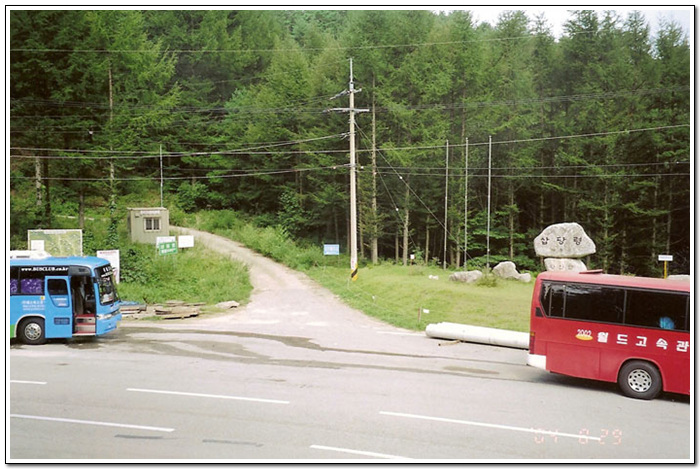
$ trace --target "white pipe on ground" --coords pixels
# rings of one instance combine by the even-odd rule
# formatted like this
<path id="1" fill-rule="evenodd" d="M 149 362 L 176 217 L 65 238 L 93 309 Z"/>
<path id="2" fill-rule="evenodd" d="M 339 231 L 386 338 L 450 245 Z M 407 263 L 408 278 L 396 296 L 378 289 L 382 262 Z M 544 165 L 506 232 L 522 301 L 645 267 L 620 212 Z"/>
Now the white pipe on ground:
<path id="1" fill-rule="evenodd" d="M 529 349 L 529 333 L 504 330 L 484 327 L 443 322 L 436 324 L 429 324 L 426 328 L 426 335 L 433 338 L 438 338 L 464 341 L 522 349 Z"/>

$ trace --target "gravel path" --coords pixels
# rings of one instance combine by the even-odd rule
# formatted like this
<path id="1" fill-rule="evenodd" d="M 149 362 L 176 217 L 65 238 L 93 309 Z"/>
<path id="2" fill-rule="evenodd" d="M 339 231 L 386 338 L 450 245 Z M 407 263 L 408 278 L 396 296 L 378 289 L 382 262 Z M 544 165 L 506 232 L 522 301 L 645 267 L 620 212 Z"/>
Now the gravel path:
<path id="1" fill-rule="evenodd" d="M 284 335 L 293 335 L 313 338 L 315 342 L 322 342 L 329 346 L 345 343 L 350 339 L 352 343 L 365 342 L 368 337 L 367 331 L 376 333 L 369 335 L 376 338 L 377 334 L 400 336 L 404 335 L 425 337 L 423 333 L 399 329 L 369 317 L 345 304 L 330 292 L 316 283 L 304 274 L 290 269 L 254 252 L 237 242 L 212 234 L 187 228 L 175 228 L 179 233 L 193 235 L 197 243 L 213 251 L 245 263 L 249 268 L 251 282 L 254 288 L 248 305 L 238 309 L 233 313 L 200 319 L 213 327 L 260 333 L 262 328 L 267 334 Z"/>

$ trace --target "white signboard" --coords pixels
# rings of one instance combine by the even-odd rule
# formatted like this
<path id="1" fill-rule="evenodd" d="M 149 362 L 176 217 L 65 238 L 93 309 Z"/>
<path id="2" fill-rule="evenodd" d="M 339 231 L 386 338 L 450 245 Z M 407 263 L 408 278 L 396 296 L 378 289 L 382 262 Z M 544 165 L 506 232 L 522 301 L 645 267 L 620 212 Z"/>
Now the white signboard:
<path id="1" fill-rule="evenodd" d="M 45 249 L 45 241 L 43 240 L 31 240 L 30 243 L 30 250 L 33 251 L 44 251 Z"/>
<path id="2" fill-rule="evenodd" d="M 671 255 L 659 255 L 658 257 L 658 261 L 663 262 L 672 262 L 673 260 L 673 256 Z"/>
<path id="3" fill-rule="evenodd" d="M 109 261 L 114 270 L 114 274 L 115 282 L 119 284 L 120 266 L 120 250 L 104 250 L 96 252 L 96 257 L 103 258 Z"/>
<path id="4" fill-rule="evenodd" d="M 82 235 L 82 230 L 78 229 L 48 229 L 46 230 L 28 230 L 28 245 L 31 250 L 41 250 L 49 252 L 53 256 L 59 257 L 74 256 L 83 256 Z M 43 241 L 44 245 L 41 249 L 39 241 Z"/>
<path id="5" fill-rule="evenodd" d="M 182 235 L 178 236 L 178 247 L 181 248 L 190 248 L 194 247 L 194 237 L 191 235 Z"/>

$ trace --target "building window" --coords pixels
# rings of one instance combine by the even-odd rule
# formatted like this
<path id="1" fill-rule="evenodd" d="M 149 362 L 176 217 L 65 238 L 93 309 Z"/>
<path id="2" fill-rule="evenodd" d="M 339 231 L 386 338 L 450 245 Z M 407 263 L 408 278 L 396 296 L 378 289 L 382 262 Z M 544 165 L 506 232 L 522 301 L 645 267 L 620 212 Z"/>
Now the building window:
<path id="1" fill-rule="evenodd" d="M 145 230 L 146 232 L 153 231 L 160 231 L 160 218 L 144 218 L 144 224 Z"/>

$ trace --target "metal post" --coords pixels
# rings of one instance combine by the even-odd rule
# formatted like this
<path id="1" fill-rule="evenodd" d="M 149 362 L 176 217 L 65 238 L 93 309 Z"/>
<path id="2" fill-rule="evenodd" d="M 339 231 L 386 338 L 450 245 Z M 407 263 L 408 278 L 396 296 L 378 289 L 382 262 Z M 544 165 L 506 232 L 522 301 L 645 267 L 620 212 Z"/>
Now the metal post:
<path id="1" fill-rule="evenodd" d="M 468 205 L 468 137 L 465 140 L 465 193 L 464 200 L 465 204 L 464 215 L 464 269 L 466 272 L 467 268 L 467 229 Z"/>
<path id="2" fill-rule="evenodd" d="M 443 266 L 443 270 L 446 270 L 447 264 L 447 237 L 448 215 L 448 191 L 449 183 L 448 185 L 449 157 L 449 141 L 446 141 L 446 161 L 445 184 L 445 218 L 444 233 Z"/>
<path id="3" fill-rule="evenodd" d="M 489 136 L 488 164 L 488 184 L 487 207 L 487 229 L 486 250 L 486 254 L 487 260 L 486 265 L 488 270 L 490 267 L 490 220 L 491 198 L 491 175 L 492 137 Z"/>
<path id="4" fill-rule="evenodd" d="M 164 207 L 163 194 L 163 170 L 162 149 L 162 143 L 159 147 L 160 170 L 160 207 Z"/>

